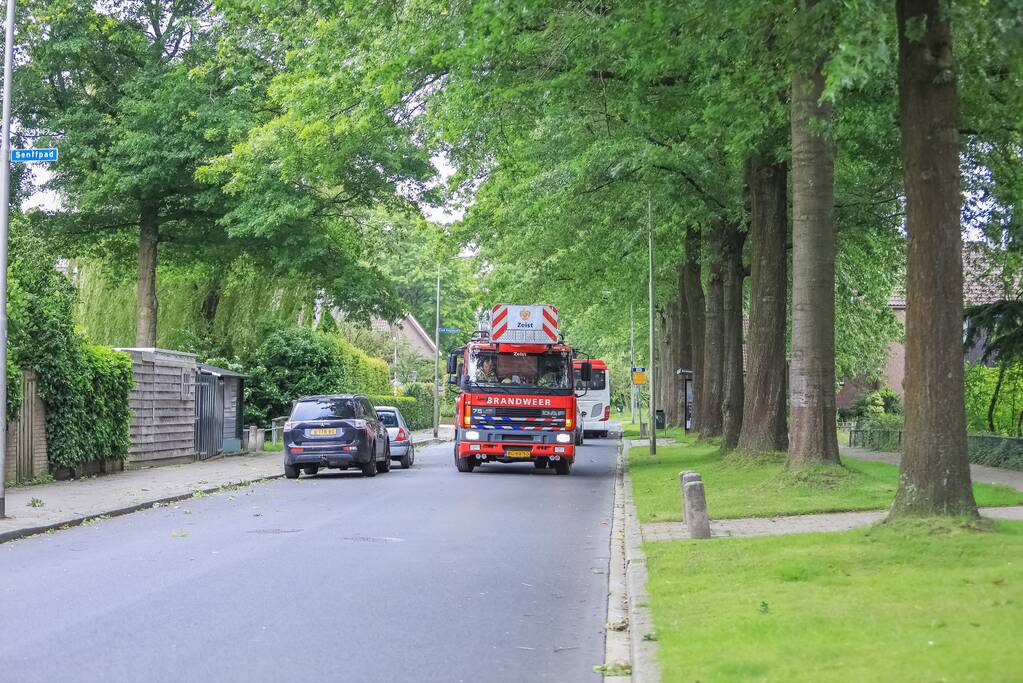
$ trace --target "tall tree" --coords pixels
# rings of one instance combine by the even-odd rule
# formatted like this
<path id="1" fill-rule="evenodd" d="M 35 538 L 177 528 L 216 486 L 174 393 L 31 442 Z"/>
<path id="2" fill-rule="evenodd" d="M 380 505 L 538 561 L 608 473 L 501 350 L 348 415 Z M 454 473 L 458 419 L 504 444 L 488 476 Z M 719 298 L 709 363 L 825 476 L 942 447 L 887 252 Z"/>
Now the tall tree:
<path id="1" fill-rule="evenodd" d="M 722 301 L 723 323 L 723 369 L 722 418 L 722 447 L 730 451 L 737 446 L 743 422 L 744 392 L 743 335 L 743 283 L 745 278 L 742 258 L 743 246 L 746 235 L 736 223 L 730 223 L 725 226 L 722 261 L 723 297 Z"/>
<path id="2" fill-rule="evenodd" d="M 705 297 L 701 280 L 701 231 L 690 223 L 685 229 L 685 252 L 682 270 L 682 278 L 686 296 L 690 329 L 689 334 L 692 352 L 693 394 L 694 401 L 691 430 L 699 434 L 703 427 L 704 401 L 703 389 L 704 383 L 706 308 Z"/>
<path id="3" fill-rule="evenodd" d="M 705 328 L 703 382 L 701 401 L 704 407 L 701 413 L 702 421 L 700 435 L 705 438 L 721 436 L 723 431 L 724 367 L 725 363 L 724 312 L 724 292 L 723 269 L 724 252 L 723 245 L 725 236 L 723 226 L 715 225 L 710 234 L 704 236 L 704 245 L 708 248 L 707 267 L 707 281 L 705 301 Z"/>
<path id="4" fill-rule="evenodd" d="M 823 461 L 838 462 L 835 390 L 835 249 L 833 218 L 834 149 L 830 137 L 831 104 L 823 99 L 825 79 L 822 71 L 825 56 L 817 53 L 808 63 L 798 65 L 792 79 L 791 93 L 792 187 L 793 227 L 792 344 L 790 370 L 790 414 L 788 464 L 795 465 Z M 817 0 L 806 0 L 802 14 L 808 28 L 822 22 Z"/>
<path id="5" fill-rule="evenodd" d="M 787 446 L 786 399 L 786 367 L 784 361 L 786 349 L 787 265 L 787 165 L 757 156 L 749 159 L 746 173 L 750 204 L 751 279 L 750 286 L 751 305 L 748 338 L 748 367 L 742 429 L 737 448 L 753 451 L 785 451 Z"/>
<path id="6" fill-rule="evenodd" d="M 962 349 L 963 291 L 959 164 L 959 104 L 951 27 L 939 0 L 896 0 L 899 41 L 899 106 L 908 232 L 905 404 L 906 412 L 899 487 L 892 509 L 892 516 L 976 514 L 967 453 Z"/>

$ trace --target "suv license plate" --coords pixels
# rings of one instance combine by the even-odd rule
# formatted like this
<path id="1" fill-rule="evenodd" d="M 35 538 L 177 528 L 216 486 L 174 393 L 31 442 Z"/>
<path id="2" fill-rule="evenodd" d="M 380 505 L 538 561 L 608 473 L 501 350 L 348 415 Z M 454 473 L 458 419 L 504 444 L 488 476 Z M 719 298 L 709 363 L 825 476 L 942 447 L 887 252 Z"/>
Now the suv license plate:
<path id="1" fill-rule="evenodd" d="M 310 430 L 311 435 L 317 436 L 336 435 L 338 429 L 334 428 L 319 428 Z"/>
<path id="2" fill-rule="evenodd" d="M 531 452 L 528 450 L 509 450 L 505 453 L 507 457 L 518 458 L 528 458 L 531 456 Z"/>

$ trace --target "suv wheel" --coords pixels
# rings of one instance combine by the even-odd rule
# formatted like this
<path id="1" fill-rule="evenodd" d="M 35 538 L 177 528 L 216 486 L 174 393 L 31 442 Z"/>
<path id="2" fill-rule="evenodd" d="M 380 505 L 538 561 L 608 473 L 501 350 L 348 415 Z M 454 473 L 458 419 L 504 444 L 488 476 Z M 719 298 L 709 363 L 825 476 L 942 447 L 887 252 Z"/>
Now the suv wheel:
<path id="1" fill-rule="evenodd" d="M 371 457 L 370 461 L 361 465 L 361 470 L 364 477 L 374 477 L 377 473 L 377 463 L 375 459 Z"/>
<path id="2" fill-rule="evenodd" d="M 302 469 L 306 475 L 316 475 L 318 472 L 319 466 L 307 466 Z"/>
<path id="3" fill-rule="evenodd" d="M 378 471 L 384 473 L 389 472 L 391 467 L 390 450 L 389 444 L 388 444 L 385 451 L 385 456 L 383 460 L 379 461 L 377 467 Z"/>
<path id="4" fill-rule="evenodd" d="M 289 465 L 285 464 L 284 468 L 285 474 L 286 479 L 298 479 L 300 472 L 298 465 Z"/>

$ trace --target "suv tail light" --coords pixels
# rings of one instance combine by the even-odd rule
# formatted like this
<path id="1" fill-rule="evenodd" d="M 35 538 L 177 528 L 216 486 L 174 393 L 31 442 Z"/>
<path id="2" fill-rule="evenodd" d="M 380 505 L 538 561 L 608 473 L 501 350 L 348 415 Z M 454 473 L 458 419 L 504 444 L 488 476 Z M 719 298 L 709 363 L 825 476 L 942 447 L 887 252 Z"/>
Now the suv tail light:
<path id="1" fill-rule="evenodd" d="M 403 428 L 399 428 L 399 429 L 395 438 L 395 441 L 403 441 L 407 440 L 407 433 Z"/>
<path id="2" fill-rule="evenodd" d="M 602 420 L 605 421 L 609 420 L 610 414 L 610 409 L 609 405 L 604 407 L 603 417 Z"/>

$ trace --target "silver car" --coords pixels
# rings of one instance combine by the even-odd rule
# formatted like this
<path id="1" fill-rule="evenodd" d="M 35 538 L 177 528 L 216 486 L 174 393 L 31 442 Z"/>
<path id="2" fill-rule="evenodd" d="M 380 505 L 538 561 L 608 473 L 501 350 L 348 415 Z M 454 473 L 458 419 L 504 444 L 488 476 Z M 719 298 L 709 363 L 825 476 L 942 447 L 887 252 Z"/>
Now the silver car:
<path id="1" fill-rule="evenodd" d="M 411 467 L 415 459 L 414 448 L 411 431 L 397 407 L 389 406 L 377 406 L 376 411 L 380 420 L 386 428 L 390 441 L 390 459 L 399 461 L 401 468 L 406 469 Z"/>

